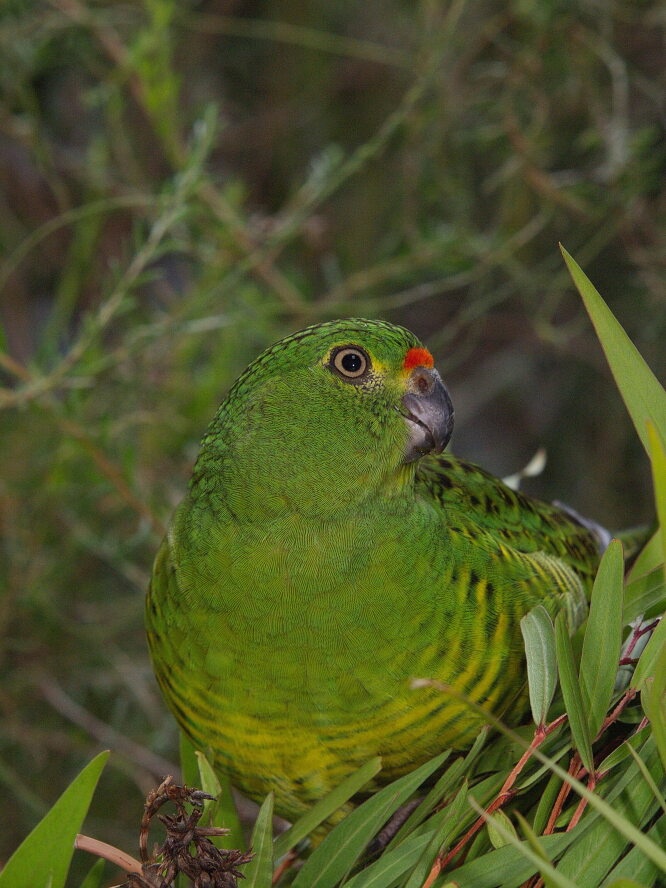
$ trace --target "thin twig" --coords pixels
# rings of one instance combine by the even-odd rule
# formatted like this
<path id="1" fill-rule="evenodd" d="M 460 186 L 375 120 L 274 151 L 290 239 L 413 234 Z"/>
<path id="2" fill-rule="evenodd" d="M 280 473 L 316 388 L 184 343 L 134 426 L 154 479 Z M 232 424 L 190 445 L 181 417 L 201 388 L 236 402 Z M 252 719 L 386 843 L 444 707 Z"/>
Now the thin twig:
<path id="1" fill-rule="evenodd" d="M 71 722 L 81 728 L 103 745 L 111 748 L 150 773 L 157 776 L 161 779 L 165 773 L 174 773 L 177 769 L 174 764 L 125 737 L 113 728 L 93 715 L 69 697 L 61 687 L 52 679 L 44 676 L 39 683 L 43 695 L 53 708 Z"/>

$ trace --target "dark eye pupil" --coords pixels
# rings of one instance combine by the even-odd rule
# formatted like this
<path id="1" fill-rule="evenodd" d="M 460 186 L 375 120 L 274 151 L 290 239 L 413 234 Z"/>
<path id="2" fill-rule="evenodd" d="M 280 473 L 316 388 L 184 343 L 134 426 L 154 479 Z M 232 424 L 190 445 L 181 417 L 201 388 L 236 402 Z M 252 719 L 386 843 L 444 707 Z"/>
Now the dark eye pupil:
<path id="1" fill-rule="evenodd" d="M 349 373 L 355 373 L 359 371 L 363 365 L 363 360 L 360 355 L 353 353 L 348 353 L 342 357 L 341 363 L 343 368 Z"/>

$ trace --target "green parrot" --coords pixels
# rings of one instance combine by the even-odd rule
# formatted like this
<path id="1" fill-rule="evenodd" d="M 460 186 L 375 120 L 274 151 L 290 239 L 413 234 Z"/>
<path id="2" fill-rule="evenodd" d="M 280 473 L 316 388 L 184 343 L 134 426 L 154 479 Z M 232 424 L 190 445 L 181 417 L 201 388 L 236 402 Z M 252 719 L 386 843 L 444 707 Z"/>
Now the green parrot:
<path id="1" fill-rule="evenodd" d="M 292 821 L 373 755 L 383 757 L 379 783 L 389 782 L 448 747 L 465 748 L 479 731 L 483 719 L 458 699 L 432 686 L 413 689 L 413 678 L 427 677 L 449 685 L 487 709 L 514 722 L 526 713 L 526 674 L 519 620 L 539 602 L 552 614 L 565 610 L 572 631 L 586 615 L 589 591 L 605 541 L 600 529 L 564 509 L 528 498 L 476 466 L 442 453 L 453 431 L 453 406 L 430 353 L 409 330 L 380 321 L 348 319 L 314 325 L 267 348 L 237 380 L 205 433 L 186 498 L 177 509 L 156 558 L 146 606 L 148 643 L 159 686 L 180 726 L 196 748 L 213 751 L 216 768 L 244 793 L 260 801 L 272 789 L 277 813 Z"/>

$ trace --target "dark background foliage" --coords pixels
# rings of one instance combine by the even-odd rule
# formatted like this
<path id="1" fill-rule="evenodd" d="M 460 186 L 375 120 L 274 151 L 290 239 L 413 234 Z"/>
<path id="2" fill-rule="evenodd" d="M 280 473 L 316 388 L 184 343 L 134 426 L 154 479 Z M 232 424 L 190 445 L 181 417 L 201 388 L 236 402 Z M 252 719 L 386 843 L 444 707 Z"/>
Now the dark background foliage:
<path id="1" fill-rule="evenodd" d="M 452 449 L 500 474 L 514 473 L 542 446 L 548 451 L 548 468 L 526 486 L 539 496 L 561 499 L 614 528 L 651 519 L 648 467 L 558 252 L 561 240 L 598 286 L 652 367 L 663 379 L 666 326 L 666 120 L 663 6 L 657 2 L 451 2 L 308 2 L 8 0 L 0 6 L 0 519 L 2 530 L 0 621 L 0 775 L 4 797 L 1 861 L 98 747 L 117 750 L 97 798 L 89 832 L 132 849 L 143 794 L 176 758 L 174 725 L 158 699 L 142 635 L 142 597 L 163 526 L 185 487 L 200 435 L 234 377 L 263 346 L 306 323 L 346 315 L 380 316 L 412 327 L 430 346 L 455 399 L 458 423 Z"/>

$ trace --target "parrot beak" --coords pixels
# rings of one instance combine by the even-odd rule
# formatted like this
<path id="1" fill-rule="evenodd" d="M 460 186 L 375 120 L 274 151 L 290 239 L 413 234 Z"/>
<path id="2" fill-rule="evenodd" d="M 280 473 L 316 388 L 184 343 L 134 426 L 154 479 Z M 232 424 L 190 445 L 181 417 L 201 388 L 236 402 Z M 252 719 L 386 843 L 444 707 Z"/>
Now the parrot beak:
<path id="1" fill-rule="evenodd" d="M 453 430 L 454 408 L 449 394 L 437 370 L 419 366 L 412 371 L 407 380 L 407 393 L 403 396 L 401 412 L 409 428 L 409 436 L 405 454 L 405 462 L 412 462 L 431 452 L 441 453 L 449 441 Z"/>

